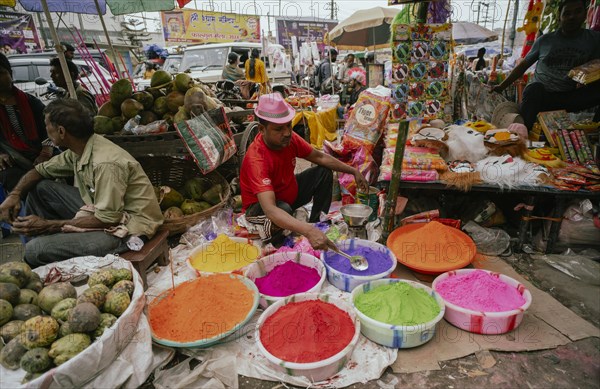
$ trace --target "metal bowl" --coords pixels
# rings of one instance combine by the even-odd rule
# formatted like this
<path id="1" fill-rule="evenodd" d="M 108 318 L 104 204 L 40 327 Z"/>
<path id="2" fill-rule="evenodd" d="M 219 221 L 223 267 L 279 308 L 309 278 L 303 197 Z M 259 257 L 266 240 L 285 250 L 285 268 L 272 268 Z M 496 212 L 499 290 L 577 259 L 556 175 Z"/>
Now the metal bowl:
<path id="1" fill-rule="evenodd" d="M 340 207 L 340 212 L 342 215 L 345 222 L 351 227 L 357 227 L 364 226 L 367 222 L 373 210 L 370 206 L 363 204 L 348 204 Z"/>

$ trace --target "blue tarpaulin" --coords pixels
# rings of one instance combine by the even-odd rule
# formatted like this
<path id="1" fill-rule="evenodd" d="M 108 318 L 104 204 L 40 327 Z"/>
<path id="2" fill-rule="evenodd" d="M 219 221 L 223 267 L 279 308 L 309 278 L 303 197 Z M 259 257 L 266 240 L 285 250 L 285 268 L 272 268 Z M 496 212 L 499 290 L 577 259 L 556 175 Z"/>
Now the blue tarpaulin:
<path id="1" fill-rule="evenodd" d="M 174 0 L 97 0 L 102 14 L 106 14 L 106 9 L 107 3 L 113 15 L 120 15 L 141 12 L 148 12 L 174 9 Z M 94 0 L 47 0 L 48 8 L 50 12 L 69 12 L 83 14 L 98 14 Z M 40 0 L 19 0 L 19 2 L 27 11 L 34 12 L 43 12 L 42 4 Z"/>

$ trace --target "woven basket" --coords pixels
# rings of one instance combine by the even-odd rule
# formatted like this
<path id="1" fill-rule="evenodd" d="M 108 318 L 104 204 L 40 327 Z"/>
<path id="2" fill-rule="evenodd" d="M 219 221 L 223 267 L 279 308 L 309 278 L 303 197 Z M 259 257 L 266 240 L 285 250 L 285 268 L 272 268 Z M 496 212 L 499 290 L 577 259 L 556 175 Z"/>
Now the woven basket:
<path id="1" fill-rule="evenodd" d="M 203 176 L 193 161 L 178 158 L 168 157 L 138 157 L 137 159 L 154 186 L 166 185 L 177 189 L 181 188 L 188 179 L 196 177 L 201 177 L 209 179 L 215 185 L 220 183 L 223 189 L 221 195 L 221 202 L 203 211 L 175 219 L 165 220 L 161 228 L 168 230 L 170 236 L 184 232 L 190 227 L 196 224 L 202 219 L 212 215 L 227 204 L 231 194 L 229 184 L 221 174 L 215 171 Z"/>

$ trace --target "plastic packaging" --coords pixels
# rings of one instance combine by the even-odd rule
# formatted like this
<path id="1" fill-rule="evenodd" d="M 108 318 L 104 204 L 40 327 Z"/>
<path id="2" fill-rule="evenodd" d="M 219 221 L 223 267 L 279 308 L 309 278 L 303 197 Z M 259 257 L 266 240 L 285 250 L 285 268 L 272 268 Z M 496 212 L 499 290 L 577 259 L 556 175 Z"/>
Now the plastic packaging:
<path id="1" fill-rule="evenodd" d="M 153 134 L 163 133 L 168 131 L 168 124 L 166 120 L 160 120 L 152 122 L 146 125 L 138 125 L 130 130 L 134 135 Z"/>
<path id="2" fill-rule="evenodd" d="M 510 247 L 510 236 L 504 230 L 481 227 L 476 223 L 470 220 L 463 228 L 464 231 L 468 233 L 473 240 L 477 248 L 477 251 L 481 254 L 491 256 L 497 256 L 505 252 Z"/>
<path id="3" fill-rule="evenodd" d="M 141 117 L 140 115 L 136 115 L 136 116 L 128 120 L 125 124 L 123 128 L 123 131 L 126 132 L 132 132 L 133 129 L 140 124 Z"/>
<path id="4" fill-rule="evenodd" d="M 533 255 L 530 257 L 535 260 L 543 260 L 549 265 L 558 270 L 571 277 L 593 285 L 600 285 L 600 265 L 588 256 L 575 253 L 570 248 L 561 254 Z"/>

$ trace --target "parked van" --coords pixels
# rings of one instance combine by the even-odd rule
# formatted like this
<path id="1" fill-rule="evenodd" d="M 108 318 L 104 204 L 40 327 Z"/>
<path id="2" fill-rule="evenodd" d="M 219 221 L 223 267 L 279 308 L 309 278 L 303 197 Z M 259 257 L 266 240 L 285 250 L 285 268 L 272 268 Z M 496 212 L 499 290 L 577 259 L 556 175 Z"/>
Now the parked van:
<path id="1" fill-rule="evenodd" d="M 190 46 L 185 49 L 179 68 L 179 72 L 188 72 L 192 78 L 196 78 L 204 82 L 214 82 L 222 79 L 222 72 L 227 63 L 228 54 L 231 52 L 237 53 L 240 58 L 240 65 L 243 69 L 246 60 L 250 58 L 252 49 L 256 48 L 262 51 L 262 45 L 258 43 L 244 42 L 228 42 L 230 43 L 207 44 Z M 289 83 L 291 79 L 289 74 L 282 72 L 274 73 L 276 82 L 285 83 Z M 268 58 L 264 58 L 269 78 L 273 78 L 274 69 L 270 69 L 269 65 Z M 150 85 L 150 80 L 142 80 L 137 84 L 138 90 Z M 285 50 L 282 45 L 273 45 L 283 51 Z"/>
<path id="2" fill-rule="evenodd" d="M 50 58 L 40 56 L 25 54 L 19 55 L 12 55 L 8 57 L 10 63 L 13 71 L 13 79 L 14 83 L 18 88 L 39 98 L 47 91 L 47 85 L 40 85 L 36 84 L 35 80 L 40 77 L 45 79 L 49 85 L 52 81 L 50 74 Z M 77 65 L 82 73 L 88 75 L 78 80 L 84 84 L 93 95 L 102 91 L 106 93 L 108 90 L 101 78 L 105 79 L 109 85 L 112 85 L 111 76 L 107 70 L 101 66 L 94 67 L 90 67 L 88 62 L 80 59 L 74 59 L 73 63 Z"/>

